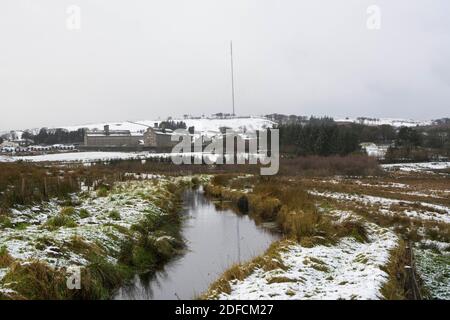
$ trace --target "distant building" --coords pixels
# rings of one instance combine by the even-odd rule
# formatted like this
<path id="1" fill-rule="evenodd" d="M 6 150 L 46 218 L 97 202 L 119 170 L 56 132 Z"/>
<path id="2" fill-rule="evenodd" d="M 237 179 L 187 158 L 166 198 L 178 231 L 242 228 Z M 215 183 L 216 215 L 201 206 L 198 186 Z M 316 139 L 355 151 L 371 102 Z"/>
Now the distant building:
<path id="1" fill-rule="evenodd" d="M 128 148 L 133 147 L 137 148 L 141 147 L 164 148 L 172 147 L 175 143 L 171 141 L 172 131 L 168 129 L 153 128 L 149 127 L 145 132 L 131 132 L 128 130 L 110 130 L 109 126 L 105 125 L 102 131 L 94 130 L 96 131 L 86 131 L 84 138 L 84 146 L 89 147 L 100 148 L 104 147 L 111 148 Z"/>
<path id="2" fill-rule="evenodd" d="M 378 159 L 384 159 L 386 154 L 389 147 L 389 145 L 376 145 L 375 143 L 369 142 L 363 142 L 365 143 L 360 143 L 360 147 L 366 152 L 368 156 L 374 157 Z"/>

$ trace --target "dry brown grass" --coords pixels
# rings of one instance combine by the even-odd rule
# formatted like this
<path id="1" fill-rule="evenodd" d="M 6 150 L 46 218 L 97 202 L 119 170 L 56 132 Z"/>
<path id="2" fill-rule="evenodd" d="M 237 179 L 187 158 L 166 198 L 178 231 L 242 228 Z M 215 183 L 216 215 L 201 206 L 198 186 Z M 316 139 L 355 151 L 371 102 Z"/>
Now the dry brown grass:
<path id="1" fill-rule="evenodd" d="M 387 282 L 385 282 L 381 289 L 381 292 L 384 298 L 388 300 L 402 300 L 406 299 L 407 283 L 407 276 L 405 267 L 408 263 L 406 253 L 406 246 L 404 241 L 400 241 L 398 246 L 391 251 L 389 263 L 385 267 L 381 268 L 390 276 Z"/>
<path id="2" fill-rule="evenodd" d="M 12 264 L 14 260 L 13 259 L 9 253 L 6 247 L 0 247 L 0 268 L 4 268 L 8 267 Z"/>
<path id="3" fill-rule="evenodd" d="M 412 181 L 410 179 L 406 180 L 400 179 L 382 178 L 379 177 L 370 179 L 340 179 L 338 183 L 333 183 L 328 179 L 303 179 L 302 182 L 305 188 L 312 190 L 335 192 L 351 194 L 363 194 L 373 196 L 419 203 L 422 202 L 447 206 L 450 206 L 450 198 L 443 193 L 439 195 L 439 190 L 449 190 L 450 181 L 446 179 L 423 178 Z M 430 194 L 430 190 L 436 190 L 438 197 L 431 197 L 423 195 L 411 194 L 407 192 L 417 192 L 426 194 Z M 408 184 L 409 186 L 404 188 L 394 187 L 388 187 L 387 184 L 397 183 Z"/>
<path id="4" fill-rule="evenodd" d="M 267 282 L 268 284 L 279 283 L 284 283 L 297 282 L 300 280 L 298 279 L 293 279 L 282 276 L 278 276 L 268 279 Z"/>
<path id="5" fill-rule="evenodd" d="M 234 202 L 241 196 L 247 196 L 252 216 L 264 220 L 275 220 L 283 234 L 305 247 L 310 247 L 320 244 L 334 243 L 343 237 L 352 237 L 361 242 L 370 241 L 363 221 L 373 222 L 382 227 L 393 227 L 404 239 L 418 241 L 424 236 L 417 231 L 423 228 L 428 239 L 450 242 L 450 225 L 432 221 L 413 219 L 401 214 L 406 209 L 422 211 L 432 211 L 442 214 L 441 210 L 434 210 L 421 202 L 445 205 L 450 204 L 450 200 L 429 197 L 413 194 L 404 194 L 408 192 L 426 192 L 430 190 L 448 189 L 448 181 L 424 175 L 413 178 L 404 178 L 393 175 L 387 175 L 382 177 L 358 179 L 344 179 L 339 183 L 324 182 L 316 178 L 282 177 L 259 178 L 255 177 L 236 180 L 232 179 L 220 186 L 212 184 L 207 188 L 211 195 Z M 384 269 L 390 277 L 381 290 L 385 299 L 403 299 L 408 298 L 407 274 L 404 269 L 407 262 L 405 243 L 402 239 L 397 248 L 391 251 L 390 260 Z M 355 201 L 342 201 L 312 196 L 306 191 L 312 189 L 342 193 L 370 195 L 404 201 L 390 207 L 391 215 L 384 214 L 380 211 L 382 204 L 366 204 Z M 241 280 L 249 275 L 254 269 L 251 262 L 242 266 L 236 265 L 225 273 L 202 298 L 216 297 L 221 292 L 230 293 L 230 281 Z M 326 213 L 336 209 L 357 214 L 361 218 L 356 220 L 347 220 L 337 223 L 334 216 Z M 327 265 L 308 259 L 307 263 L 321 271 L 328 272 Z M 402 183 L 411 185 L 405 188 L 399 187 L 391 183 Z M 251 186 L 253 192 L 247 193 L 238 191 Z M 274 279 L 274 281 L 291 281 L 291 279 Z M 419 188 L 413 182 L 418 183 L 424 182 Z M 320 203 L 321 211 L 317 208 Z"/>
<path id="6" fill-rule="evenodd" d="M 55 271 L 44 264 L 36 261 L 34 261 L 28 264 L 13 263 L 10 267 L 10 271 L 4 276 L 4 282 L 10 283 L 9 287 L 15 291 L 18 292 L 21 297 L 34 300 L 37 299 L 47 300 L 52 299 L 64 299 L 69 297 L 66 283 L 66 279 L 63 273 Z"/>
<path id="7" fill-rule="evenodd" d="M 308 193 L 302 180 L 279 177 L 263 178 L 257 179 L 253 177 L 228 180 L 228 184 L 232 185 L 234 180 L 239 180 L 239 185 L 244 186 L 252 183 L 253 191 L 249 193 L 228 188 L 227 185 L 215 185 L 214 180 L 204 188 L 207 194 L 219 199 L 231 201 L 235 206 L 242 197 L 248 199 L 250 214 L 256 221 L 275 221 L 283 234 L 290 238 L 303 243 L 307 246 L 336 242 L 340 237 L 351 236 L 362 242 L 367 241 L 367 236 L 363 224 L 359 222 L 346 222 L 342 224 L 333 223 L 332 218 L 318 211 L 316 198 Z"/>

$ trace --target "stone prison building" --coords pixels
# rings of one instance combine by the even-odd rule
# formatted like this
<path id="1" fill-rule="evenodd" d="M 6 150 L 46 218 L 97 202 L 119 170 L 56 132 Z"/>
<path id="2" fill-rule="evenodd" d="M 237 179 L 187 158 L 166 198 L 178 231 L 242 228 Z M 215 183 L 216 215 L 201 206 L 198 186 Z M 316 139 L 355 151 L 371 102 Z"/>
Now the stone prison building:
<path id="1" fill-rule="evenodd" d="M 149 127 L 143 132 L 131 132 L 128 130 L 110 130 L 109 126 L 105 125 L 103 130 L 94 130 L 85 132 L 83 149 L 95 149 L 99 150 L 106 149 L 104 150 L 119 149 L 127 150 L 134 149 L 138 150 L 149 149 L 168 149 L 173 147 L 177 142 L 171 142 L 172 131 L 168 129 L 164 130 L 156 127 Z"/>

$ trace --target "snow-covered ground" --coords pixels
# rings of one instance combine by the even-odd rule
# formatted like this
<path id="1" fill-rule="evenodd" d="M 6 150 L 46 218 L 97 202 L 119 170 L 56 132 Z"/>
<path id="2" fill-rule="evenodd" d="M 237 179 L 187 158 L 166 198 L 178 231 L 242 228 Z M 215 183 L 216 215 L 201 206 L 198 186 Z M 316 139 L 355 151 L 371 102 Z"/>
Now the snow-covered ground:
<path id="1" fill-rule="evenodd" d="M 60 153 L 48 154 L 33 156 L 22 156 L 0 157 L 0 162 L 12 162 L 16 161 L 33 162 L 59 162 L 63 163 L 74 162 L 89 163 L 103 161 L 105 162 L 113 160 L 144 160 L 154 158 L 169 158 L 173 156 L 183 156 L 188 158 L 191 157 L 207 159 L 213 163 L 220 157 L 216 154 L 196 152 L 176 153 L 162 153 L 140 152 L 69 152 L 67 153 Z M 256 159 L 265 158 L 264 154 L 256 155 L 258 154 L 244 154 L 240 156 L 244 159 L 250 159 L 248 158 Z M 227 155 L 224 157 L 233 159 L 233 155 Z"/>
<path id="2" fill-rule="evenodd" d="M 85 261 L 80 257 L 60 253 L 50 252 L 52 248 L 43 249 L 36 246 L 40 239 L 51 239 L 54 243 L 53 247 L 63 248 L 65 243 L 75 236 L 79 236 L 91 243 L 99 242 L 113 251 L 118 251 L 120 241 L 124 236 L 109 224 L 113 224 L 128 228 L 133 224 L 137 222 L 150 212 L 156 215 L 166 214 L 149 200 L 143 198 L 140 194 L 152 195 L 156 200 L 159 195 L 155 191 L 168 182 L 164 179 L 158 179 L 159 184 L 145 181 L 136 181 L 119 183 L 107 197 L 98 197 L 92 192 L 87 199 L 83 199 L 73 194 L 73 202 L 80 202 L 71 216 L 78 226 L 71 228 L 60 228 L 56 230 L 49 230 L 43 227 L 48 220 L 59 215 L 64 207 L 60 202 L 55 199 L 32 207 L 19 207 L 12 209 L 10 222 L 15 225 L 22 223 L 26 224 L 26 228 L 5 228 L 0 234 L 0 243 L 6 247 L 9 253 L 13 258 L 22 260 L 37 259 L 55 266 L 65 266 L 70 264 L 83 265 Z M 109 214 L 113 211 L 120 211 L 120 220 L 112 219 Z M 108 234 L 114 233 L 119 241 L 112 241 Z M 86 210 L 89 216 L 80 216 L 80 210 Z"/>
<path id="3" fill-rule="evenodd" d="M 390 250 L 396 247 L 398 239 L 396 235 L 387 229 L 381 228 L 374 224 L 366 224 L 370 239 L 368 243 L 361 243 L 352 238 L 344 238 L 333 246 L 318 245 L 311 248 L 302 247 L 298 244 L 292 243 L 281 254 L 282 263 L 286 266 L 287 270 L 279 269 L 268 271 L 257 269 L 248 277 L 241 281 L 232 281 L 230 294 L 223 293 L 219 295 L 219 299 L 247 299 L 251 300 L 266 299 L 376 299 L 382 298 L 380 291 L 383 283 L 387 281 L 388 275 L 380 269 L 387 264 L 389 260 Z"/>
<path id="4" fill-rule="evenodd" d="M 390 171 L 397 170 L 407 172 L 419 172 L 424 171 L 441 170 L 450 168 L 450 161 L 446 161 L 448 162 L 434 162 L 412 163 L 405 163 L 391 164 L 387 164 L 381 165 L 383 169 Z"/>
<path id="5" fill-rule="evenodd" d="M 430 120 L 416 120 L 408 119 L 388 118 L 370 119 L 366 119 L 362 120 L 357 118 L 352 118 L 346 117 L 348 118 L 343 118 L 335 119 L 335 121 L 344 122 L 360 123 L 371 126 L 390 125 L 396 127 L 401 127 L 403 126 L 408 127 L 423 126 L 430 125 L 434 122 Z"/>
<path id="6" fill-rule="evenodd" d="M 5 156 L 1 156 L 0 154 L 0 162 L 11 162 L 16 161 L 11 157 Z"/>
<path id="7" fill-rule="evenodd" d="M 440 248 L 441 251 L 421 248 L 415 248 L 414 251 L 416 259 L 416 268 L 420 277 L 423 281 L 430 294 L 432 299 L 450 300 L 450 251 L 448 251 L 448 244 L 444 243 L 442 245 L 447 245 L 445 250 Z"/>
<path id="8" fill-rule="evenodd" d="M 165 154 L 153 154 L 146 152 L 71 152 L 69 153 L 58 153 L 41 155 L 33 156 L 26 156 L 4 157 L 12 161 L 40 162 L 90 162 L 101 161 L 135 159 L 145 159 L 151 157 L 157 157 Z M 1 157 L 0 161 L 2 161 Z"/>
<path id="9" fill-rule="evenodd" d="M 422 202 L 416 202 L 379 197 L 367 195 L 350 194 L 335 192 L 325 192 L 309 191 L 310 194 L 317 196 L 335 199 L 340 201 L 349 202 L 358 202 L 367 205 L 379 205 L 381 214 L 389 215 L 400 214 L 410 218 L 425 220 L 429 220 L 439 222 L 450 223 L 450 208 L 445 206 Z M 407 205 L 411 207 L 406 207 L 401 211 L 391 211 L 391 205 L 400 205 L 398 204 Z M 416 208 L 416 205 L 421 205 L 420 209 Z"/>
<path id="10" fill-rule="evenodd" d="M 86 266 L 89 262 L 83 252 L 71 250 L 71 244 L 79 238 L 87 244 L 99 246 L 107 254 L 104 258 L 110 262 L 115 263 L 122 243 L 130 234 L 120 230 L 130 230 L 130 227 L 150 215 L 156 218 L 168 214 L 155 204 L 162 201 L 169 202 L 170 198 L 166 186 L 173 182 L 180 183 L 184 180 L 189 181 L 190 178 L 178 178 L 174 179 L 160 177 L 157 179 L 116 183 L 112 191 L 105 197 L 98 196 L 93 191 L 86 194 L 72 195 L 72 202 L 77 204 L 69 208 L 56 199 L 31 206 L 18 206 L 11 210 L 8 226 L 3 226 L 0 233 L 0 249 L 5 248 L 11 257 L 22 264 L 31 261 L 40 261 L 55 269 L 72 266 Z M 71 226 L 54 228 L 47 227 L 52 218 L 66 216 L 73 221 Z M 9 270 L 3 267 L 0 271 L 0 292 L 7 292 L 8 288 L 7 284 L 2 283 L 2 279 Z M 161 232 L 148 235 L 155 241 L 159 241 L 162 236 L 166 240 L 171 241 L 167 235 Z"/>

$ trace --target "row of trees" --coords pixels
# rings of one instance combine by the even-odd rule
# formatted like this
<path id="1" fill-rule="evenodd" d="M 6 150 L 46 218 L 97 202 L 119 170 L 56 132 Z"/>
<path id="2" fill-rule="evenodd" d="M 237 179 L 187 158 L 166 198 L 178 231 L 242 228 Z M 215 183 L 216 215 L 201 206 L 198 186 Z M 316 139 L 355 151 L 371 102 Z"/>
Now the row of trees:
<path id="1" fill-rule="evenodd" d="M 182 121 L 177 121 L 170 120 L 166 121 L 163 121 L 159 123 L 159 128 L 166 129 L 176 130 L 177 129 L 187 129 L 187 127 L 186 123 Z"/>
<path id="2" fill-rule="evenodd" d="M 344 126 L 338 126 L 331 118 L 324 118 L 320 119 L 314 119 L 305 125 L 301 124 L 289 124 L 279 126 L 280 132 L 280 147 L 282 152 L 290 152 L 299 155 L 318 155 L 322 156 L 337 155 L 345 155 L 359 150 L 359 137 L 356 131 L 352 127 Z"/>
<path id="3" fill-rule="evenodd" d="M 389 151 L 392 158 L 416 158 L 420 160 L 438 155 L 450 156 L 450 126 L 410 127 L 402 127 L 398 129 L 388 125 L 372 126 L 354 123 L 344 124 L 338 124 L 331 118 L 311 118 L 306 121 L 291 122 L 279 125 L 281 151 L 303 155 L 319 155 L 323 156 L 336 155 L 345 155 L 359 151 L 361 142 L 372 142 L 376 144 L 388 144 L 392 146 Z"/>
<path id="4" fill-rule="evenodd" d="M 43 144 L 47 145 L 58 144 L 66 144 L 79 143 L 83 142 L 84 138 L 84 129 L 80 129 L 76 131 L 69 131 L 62 129 L 49 130 L 45 128 L 42 128 L 37 135 L 33 135 L 31 132 L 25 131 L 22 136 L 23 139 L 28 139 L 32 140 L 36 144 Z"/>
<path id="5" fill-rule="evenodd" d="M 412 128 L 404 127 L 400 128 L 392 146 L 388 150 L 386 156 L 386 160 L 391 162 L 408 160 L 415 161 L 426 161 L 434 159 L 438 157 L 450 157 L 450 127 L 438 127 L 422 128 Z"/>

